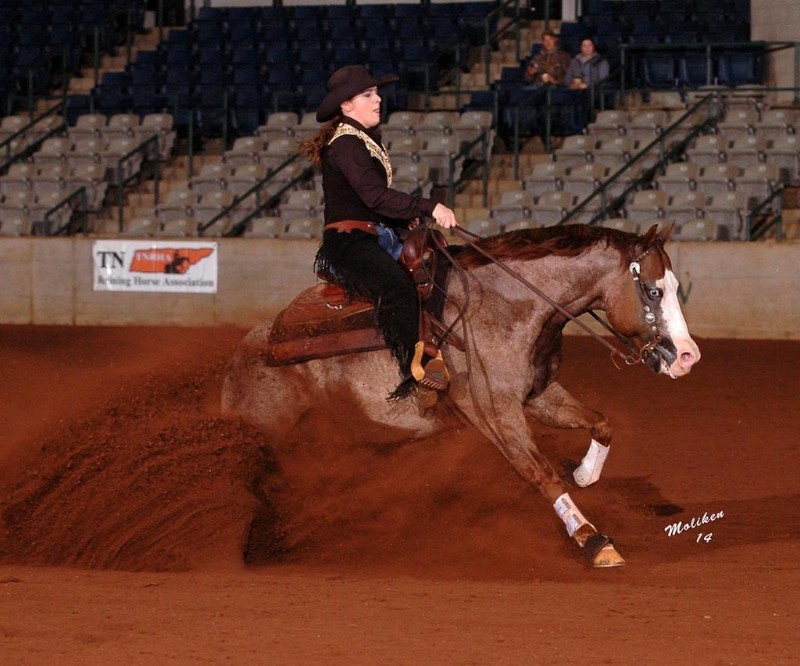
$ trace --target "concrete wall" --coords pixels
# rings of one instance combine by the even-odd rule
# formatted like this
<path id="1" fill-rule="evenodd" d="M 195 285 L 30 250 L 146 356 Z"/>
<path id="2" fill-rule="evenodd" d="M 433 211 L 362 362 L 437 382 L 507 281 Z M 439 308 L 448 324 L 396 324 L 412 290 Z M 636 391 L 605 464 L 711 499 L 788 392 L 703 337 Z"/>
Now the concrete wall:
<path id="1" fill-rule="evenodd" d="M 755 40 L 774 41 L 800 41 L 800 3 L 796 0 L 751 0 L 751 38 Z M 794 86 L 795 68 L 795 53 L 793 48 L 773 52 L 770 57 L 771 80 L 766 83 L 771 86 L 784 88 Z M 791 103 L 794 97 L 793 93 L 787 91 L 777 95 L 777 101 L 784 103 Z"/>
<path id="2" fill-rule="evenodd" d="M 217 294 L 179 294 L 100 292 L 93 291 L 92 238 L 12 238 L 0 240 L 0 324 L 157 325 L 214 326 L 233 325 L 247 327 L 278 312 L 301 290 L 317 281 L 311 268 L 318 242 L 262 239 L 219 239 L 219 289 Z M 800 243 L 783 241 L 751 243 L 671 243 L 668 249 L 685 298 L 684 311 L 693 334 L 702 337 L 800 339 Z"/>
<path id="3" fill-rule="evenodd" d="M 48 239 L 14 238 L 0 241 L 0 323 L 30 324 L 123 325 L 129 324 L 202 326 L 237 325 L 247 326 L 276 313 L 302 289 L 315 283 L 312 265 L 318 242 L 312 241 L 253 239 L 227 239 L 219 241 L 218 293 L 214 294 L 181 294 L 93 291 L 92 239 L 74 238 L 52 238 Z"/>

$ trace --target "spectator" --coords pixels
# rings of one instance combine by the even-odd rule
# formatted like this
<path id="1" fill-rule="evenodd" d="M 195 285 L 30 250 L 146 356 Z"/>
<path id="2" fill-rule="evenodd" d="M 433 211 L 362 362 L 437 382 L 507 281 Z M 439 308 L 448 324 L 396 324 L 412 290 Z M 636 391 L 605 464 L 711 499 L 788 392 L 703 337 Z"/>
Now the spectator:
<path id="1" fill-rule="evenodd" d="M 531 136 L 541 132 L 543 128 L 543 119 L 541 108 L 546 101 L 547 91 L 556 87 L 563 87 L 565 76 L 571 60 L 570 55 L 560 47 L 558 36 L 552 30 L 545 30 L 542 34 L 540 50 L 534 49 L 534 54 L 522 72 L 525 85 L 523 93 L 518 99 L 503 110 L 503 131 L 511 135 L 516 127 L 522 135 Z"/>
<path id="2" fill-rule="evenodd" d="M 610 69 L 608 60 L 597 52 L 594 40 L 590 37 L 585 37 L 580 44 L 580 52 L 571 60 L 564 79 L 569 87 L 574 90 L 582 90 L 600 83 L 608 77 Z"/>
<path id="3" fill-rule="evenodd" d="M 529 86 L 538 87 L 546 85 L 562 85 L 565 80 L 566 72 L 570 65 L 570 55 L 560 47 L 558 36 L 552 30 L 545 30 L 542 34 L 542 49 L 530 59 L 524 73 L 524 80 Z"/>

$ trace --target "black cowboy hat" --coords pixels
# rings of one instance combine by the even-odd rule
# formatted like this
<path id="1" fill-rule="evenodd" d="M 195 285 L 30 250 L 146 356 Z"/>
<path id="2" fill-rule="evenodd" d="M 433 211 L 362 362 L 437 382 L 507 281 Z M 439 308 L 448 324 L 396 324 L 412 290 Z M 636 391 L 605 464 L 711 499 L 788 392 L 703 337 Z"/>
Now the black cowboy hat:
<path id="1" fill-rule="evenodd" d="M 321 123 L 329 121 L 340 112 L 340 104 L 352 98 L 359 93 L 372 87 L 380 87 L 398 80 L 399 76 L 392 74 L 387 74 L 377 79 L 372 76 L 363 65 L 349 65 L 338 69 L 330 77 L 327 82 L 328 93 L 321 103 L 316 113 L 316 120 Z"/>

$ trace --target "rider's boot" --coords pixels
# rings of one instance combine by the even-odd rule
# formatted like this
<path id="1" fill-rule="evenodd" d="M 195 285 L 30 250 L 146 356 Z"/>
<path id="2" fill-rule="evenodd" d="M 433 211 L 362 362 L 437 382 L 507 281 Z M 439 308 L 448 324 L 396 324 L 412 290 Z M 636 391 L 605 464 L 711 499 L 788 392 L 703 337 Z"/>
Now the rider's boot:
<path id="1" fill-rule="evenodd" d="M 442 356 L 441 350 L 421 340 L 416 343 L 414 356 L 411 365 L 411 371 L 412 375 L 421 387 L 435 391 L 443 391 L 449 386 L 450 375 Z"/>

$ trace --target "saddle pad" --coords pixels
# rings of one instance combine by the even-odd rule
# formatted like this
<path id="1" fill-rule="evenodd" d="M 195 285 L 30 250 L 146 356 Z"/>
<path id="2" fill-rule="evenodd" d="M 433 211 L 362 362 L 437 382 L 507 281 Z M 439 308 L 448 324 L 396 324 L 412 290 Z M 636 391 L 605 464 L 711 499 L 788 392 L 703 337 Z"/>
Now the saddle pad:
<path id="1" fill-rule="evenodd" d="M 265 352 L 265 360 L 271 365 L 282 365 L 343 354 L 386 348 L 386 344 L 374 325 L 374 310 L 369 302 L 349 298 L 340 286 L 323 282 L 302 292 L 277 316 L 272 327 Z"/>

